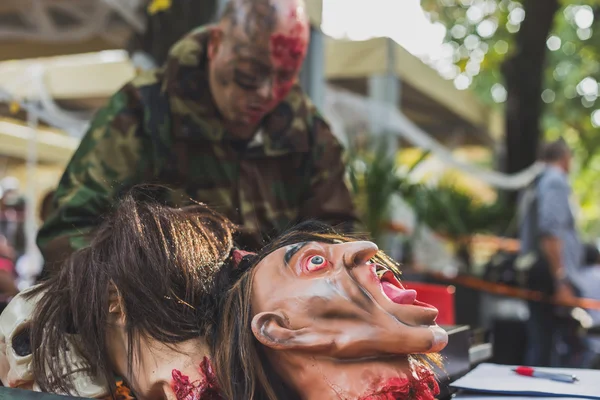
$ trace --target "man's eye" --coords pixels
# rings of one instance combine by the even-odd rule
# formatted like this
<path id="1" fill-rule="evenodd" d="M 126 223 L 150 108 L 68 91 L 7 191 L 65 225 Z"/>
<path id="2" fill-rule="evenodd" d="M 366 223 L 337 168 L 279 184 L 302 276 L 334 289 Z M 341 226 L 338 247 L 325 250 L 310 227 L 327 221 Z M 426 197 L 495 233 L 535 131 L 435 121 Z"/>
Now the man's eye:
<path id="1" fill-rule="evenodd" d="M 239 71 L 235 71 L 234 75 L 234 79 L 237 85 L 238 84 L 242 88 L 250 90 L 258 88 L 259 84 L 257 78 L 255 77 Z"/>

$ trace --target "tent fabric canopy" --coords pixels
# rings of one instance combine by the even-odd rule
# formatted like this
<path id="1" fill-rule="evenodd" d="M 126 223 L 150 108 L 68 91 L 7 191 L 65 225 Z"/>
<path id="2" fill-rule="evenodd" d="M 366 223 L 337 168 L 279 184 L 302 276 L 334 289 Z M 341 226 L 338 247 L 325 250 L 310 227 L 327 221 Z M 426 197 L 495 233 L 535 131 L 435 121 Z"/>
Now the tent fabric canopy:
<path id="1" fill-rule="evenodd" d="M 462 91 L 455 88 L 452 82 L 442 78 L 437 72 L 390 39 L 386 38 L 379 38 L 363 41 L 351 41 L 337 40 L 329 38 L 326 45 L 326 77 L 330 83 L 358 94 L 368 95 L 368 80 L 370 76 L 387 74 L 388 65 L 392 65 L 399 82 L 400 103 L 398 105 L 402 112 L 430 134 L 442 141 L 458 134 L 464 136 L 465 144 L 477 144 L 489 146 L 502 135 L 502 128 L 495 113 L 480 103 L 470 91 Z M 390 42 L 394 53 L 390 54 Z"/>
<path id="2" fill-rule="evenodd" d="M 529 184 L 539 173 L 543 168 L 542 164 L 536 164 L 516 174 L 509 175 L 486 168 L 479 167 L 463 160 L 457 159 L 448 148 L 420 128 L 397 108 L 359 95 L 341 90 L 327 89 L 325 114 L 330 118 L 337 135 L 351 136 L 356 127 L 368 125 L 370 119 L 374 118 L 380 126 L 379 132 L 400 137 L 417 148 L 428 151 L 447 168 L 453 168 L 469 175 L 486 184 L 499 189 L 518 190 Z"/>
<path id="3" fill-rule="evenodd" d="M 77 148 L 80 140 L 50 129 L 38 129 L 36 134 L 37 140 L 37 156 L 40 163 L 66 165 Z M 0 156 L 8 156 L 24 160 L 28 155 L 28 144 L 31 134 L 31 129 L 20 121 L 4 118 L 0 120 L 0 137 L 1 147 Z"/>

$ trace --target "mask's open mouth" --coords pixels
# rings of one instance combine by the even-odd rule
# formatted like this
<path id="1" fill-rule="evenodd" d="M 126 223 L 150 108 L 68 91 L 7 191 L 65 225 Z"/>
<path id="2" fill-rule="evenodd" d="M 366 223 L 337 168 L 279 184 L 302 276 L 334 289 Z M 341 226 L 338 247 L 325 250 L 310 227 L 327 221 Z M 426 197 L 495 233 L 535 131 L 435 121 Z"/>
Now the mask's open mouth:
<path id="1" fill-rule="evenodd" d="M 415 303 L 417 294 L 415 290 L 405 289 L 395 276 L 393 272 L 382 266 L 376 265 L 376 273 L 380 281 L 381 286 L 384 293 L 391 301 L 397 304 L 412 305 Z"/>

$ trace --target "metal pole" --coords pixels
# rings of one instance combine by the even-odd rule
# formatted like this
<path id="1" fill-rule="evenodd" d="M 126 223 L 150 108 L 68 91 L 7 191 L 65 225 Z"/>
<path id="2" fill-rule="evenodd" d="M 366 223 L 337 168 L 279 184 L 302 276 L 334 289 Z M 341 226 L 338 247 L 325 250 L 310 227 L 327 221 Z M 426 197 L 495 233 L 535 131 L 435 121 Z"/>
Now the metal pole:
<path id="1" fill-rule="evenodd" d="M 27 116 L 27 121 L 29 129 L 29 134 L 27 158 L 26 163 L 26 193 L 25 226 L 26 247 L 24 259 L 17 263 L 18 272 L 22 280 L 19 285 L 21 290 L 31 285 L 36 275 L 41 271 L 42 263 L 41 255 L 36 244 L 36 239 L 38 227 L 36 212 L 37 208 L 37 186 L 36 181 L 38 158 L 38 150 L 37 146 L 38 138 L 38 114 L 34 111 L 28 109 Z M 34 66 L 31 71 L 32 78 L 35 80 L 43 79 L 43 70 L 41 66 Z"/>
<path id="2" fill-rule="evenodd" d="M 395 53 L 396 44 L 394 40 L 388 37 L 386 42 L 387 48 L 387 67 L 385 80 L 387 81 L 386 94 L 386 100 L 390 106 L 396 109 L 400 106 L 400 95 L 399 80 L 396 73 L 396 51 Z M 389 156 L 395 156 L 398 150 L 399 137 L 394 133 L 390 132 L 386 132 L 386 140 L 388 144 Z"/>
<path id="3" fill-rule="evenodd" d="M 317 28 L 311 27 L 311 36 L 310 43 L 307 55 L 300 77 L 301 83 L 305 91 L 318 109 L 323 110 L 325 105 L 325 97 L 326 85 L 324 52 L 325 52 L 324 34 Z"/>
<path id="4" fill-rule="evenodd" d="M 36 181 L 37 161 L 37 145 L 38 119 L 36 113 L 28 112 L 27 117 L 29 132 L 28 151 L 26 167 L 26 200 L 26 217 L 25 221 L 26 243 L 26 253 L 30 253 L 32 249 L 36 249 L 36 243 L 37 223 L 36 219 L 37 199 Z"/>
<path id="5" fill-rule="evenodd" d="M 382 125 L 391 116 L 387 113 L 398 108 L 400 100 L 399 85 L 399 80 L 396 73 L 396 58 L 395 49 L 396 45 L 393 40 L 388 38 L 386 41 L 386 51 L 387 55 L 385 72 L 373 75 L 368 78 L 368 84 L 369 96 L 372 102 L 382 104 L 390 107 L 386 110 L 376 106 L 370 113 L 370 126 L 371 134 L 387 142 L 388 155 L 394 155 L 398 149 L 398 138 L 396 134 L 385 131 Z M 376 109 L 383 110 L 385 112 L 377 112 Z"/>
<path id="6" fill-rule="evenodd" d="M 217 19 L 222 15 L 229 0 L 216 0 L 217 2 L 217 12 L 215 18 L 215 20 L 219 20 Z"/>
<path id="7" fill-rule="evenodd" d="M 372 75 L 368 79 L 368 87 L 370 99 L 374 107 L 369 114 L 370 119 L 369 123 L 372 136 L 378 138 L 372 142 L 378 145 L 380 139 L 386 145 L 385 150 L 388 157 L 395 158 L 398 148 L 399 137 L 393 132 L 389 132 L 384 128 L 386 120 L 390 118 L 390 113 L 397 109 L 399 105 L 399 81 L 396 72 L 396 43 L 388 37 L 385 42 L 386 60 L 385 71 L 381 73 Z M 401 238 L 398 234 L 391 232 L 382 233 L 380 246 L 390 254 L 401 256 Z M 394 220 L 394 209 L 397 205 L 398 199 L 393 198 L 398 194 L 393 194 L 390 199 L 391 220 Z M 387 107 L 382 108 L 375 105 L 383 104 Z"/>

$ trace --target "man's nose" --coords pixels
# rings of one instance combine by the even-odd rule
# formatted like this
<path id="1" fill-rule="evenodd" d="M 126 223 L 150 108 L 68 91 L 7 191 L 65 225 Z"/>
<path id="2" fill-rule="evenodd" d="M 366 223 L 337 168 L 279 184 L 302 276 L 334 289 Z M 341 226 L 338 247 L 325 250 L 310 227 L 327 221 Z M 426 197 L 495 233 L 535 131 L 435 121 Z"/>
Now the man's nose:
<path id="1" fill-rule="evenodd" d="M 338 244 L 332 246 L 333 257 L 332 258 L 336 260 L 341 260 L 349 268 L 362 265 L 364 264 L 374 257 L 379 250 L 376 244 L 368 241 L 355 241 L 353 242 L 349 242 Z"/>
<path id="2" fill-rule="evenodd" d="M 267 79 L 262 83 L 258 89 L 258 94 L 263 100 L 267 101 L 272 99 L 273 95 L 273 84 L 271 79 Z"/>

